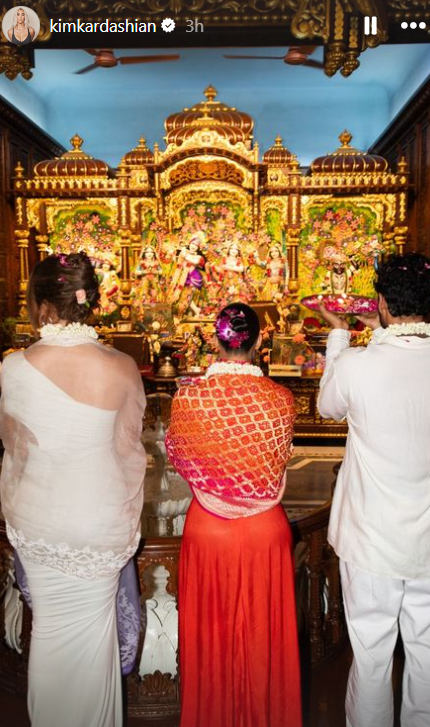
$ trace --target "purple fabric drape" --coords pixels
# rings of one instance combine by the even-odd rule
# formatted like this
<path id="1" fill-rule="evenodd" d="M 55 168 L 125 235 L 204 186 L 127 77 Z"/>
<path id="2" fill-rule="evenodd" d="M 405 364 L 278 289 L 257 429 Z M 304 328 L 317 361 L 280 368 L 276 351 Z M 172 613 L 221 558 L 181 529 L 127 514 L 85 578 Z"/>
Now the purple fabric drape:
<path id="1" fill-rule="evenodd" d="M 117 623 L 122 675 L 128 675 L 133 670 L 136 660 L 139 640 L 141 621 L 140 599 L 137 575 L 134 562 L 132 558 L 121 571 L 119 581 L 116 605 L 117 609 Z M 16 581 L 28 606 L 32 608 L 31 597 L 24 568 L 17 552 L 14 550 Z"/>

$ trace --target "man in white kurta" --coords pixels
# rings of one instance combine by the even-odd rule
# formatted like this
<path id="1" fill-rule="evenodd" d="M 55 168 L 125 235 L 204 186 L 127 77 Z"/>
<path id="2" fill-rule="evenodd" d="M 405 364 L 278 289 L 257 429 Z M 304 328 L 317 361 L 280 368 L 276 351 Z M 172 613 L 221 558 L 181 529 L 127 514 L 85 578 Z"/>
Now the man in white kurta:
<path id="1" fill-rule="evenodd" d="M 430 311 L 430 261 L 418 254 L 394 257 L 378 270 L 379 316 L 369 323 L 375 328 L 372 341 L 367 348 L 349 348 L 350 335 L 347 322 L 321 308 L 321 314 L 333 328 L 328 337 L 326 370 L 322 379 L 318 406 L 321 416 L 338 420 L 347 418 L 348 434 L 344 461 L 339 472 L 333 500 L 328 539 L 339 557 L 346 619 L 354 658 L 349 676 L 346 701 L 347 727 L 393 727 L 393 705 L 391 677 L 394 650 L 400 626 L 405 652 L 401 727 L 430 727 L 430 325 L 423 322 Z"/>

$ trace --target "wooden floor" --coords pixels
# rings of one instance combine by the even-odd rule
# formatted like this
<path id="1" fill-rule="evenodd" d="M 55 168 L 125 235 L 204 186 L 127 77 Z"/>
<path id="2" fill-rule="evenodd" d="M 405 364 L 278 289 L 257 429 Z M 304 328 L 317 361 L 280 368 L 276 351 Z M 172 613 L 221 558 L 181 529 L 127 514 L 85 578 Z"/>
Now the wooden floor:
<path id="1" fill-rule="evenodd" d="M 304 727 L 345 727 L 344 702 L 348 669 L 352 658 L 348 645 L 336 658 L 316 671 L 311 672 L 306 668 L 305 657 L 302 661 L 303 677 Z M 30 727 L 25 703 L 3 692 L 0 692 L 0 722 L 3 727 Z M 396 709 L 396 716 L 394 727 L 400 727 L 398 714 L 399 710 L 401 676 L 403 659 L 400 652 L 395 658 L 394 673 L 393 678 Z M 162 721 L 126 720 L 124 727 L 178 727 L 178 720 L 174 718 L 170 720 L 164 719 Z M 58 727 L 62 727 L 60 719 Z"/>

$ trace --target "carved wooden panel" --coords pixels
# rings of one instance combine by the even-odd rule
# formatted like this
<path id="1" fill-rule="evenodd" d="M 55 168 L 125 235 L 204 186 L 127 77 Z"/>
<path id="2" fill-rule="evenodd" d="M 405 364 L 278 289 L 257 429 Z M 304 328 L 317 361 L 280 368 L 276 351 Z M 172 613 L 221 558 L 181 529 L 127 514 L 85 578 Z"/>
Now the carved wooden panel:
<path id="1" fill-rule="evenodd" d="M 417 92 L 408 103 L 370 150 L 370 152 L 383 155 L 394 169 L 402 155 L 407 159 L 410 169 L 410 178 L 412 189 L 409 198 L 407 221 L 410 231 L 408 248 L 430 255 L 430 186 L 428 182 L 430 161 L 429 152 L 430 92 L 430 81 L 427 81 Z"/>
<path id="2" fill-rule="evenodd" d="M 343 438 L 347 435 L 347 426 L 344 420 L 340 422 L 330 419 L 324 419 L 320 416 L 316 405 L 319 391 L 319 378 L 312 379 L 303 377 L 276 377 L 276 381 L 290 389 L 294 396 L 297 414 L 295 429 L 295 437 L 313 437 L 330 438 L 334 437 Z"/>
<path id="3" fill-rule="evenodd" d="M 238 167 L 232 165 L 225 162 L 217 161 L 204 162 L 192 160 L 186 163 L 181 164 L 170 173 L 169 178 L 169 182 L 173 187 L 204 179 L 209 179 L 222 180 L 233 184 L 242 185 L 244 176 Z"/>
<path id="4" fill-rule="evenodd" d="M 26 173 L 31 173 L 34 164 L 38 161 L 60 155 L 65 150 L 28 119 L 5 101 L 0 98 L 0 218 L 2 222 L 0 226 L 0 319 L 7 315 L 15 315 L 17 311 L 16 304 L 18 277 L 18 250 L 13 244 L 14 216 L 9 194 L 12 187 L 12 179 L 16 163 L 20 161 Z"/>

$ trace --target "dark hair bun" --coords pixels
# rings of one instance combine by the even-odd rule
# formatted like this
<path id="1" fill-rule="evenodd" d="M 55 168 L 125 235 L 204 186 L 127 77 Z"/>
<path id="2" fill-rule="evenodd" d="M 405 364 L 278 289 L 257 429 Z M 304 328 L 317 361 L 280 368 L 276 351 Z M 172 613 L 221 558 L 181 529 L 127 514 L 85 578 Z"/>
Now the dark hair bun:
<path id="1" fill-rule="evenodd" d="M 260 330 L 259 320 L 257 315 L 252 308 L 242 303 L 232 303 L 221 310 L 217 317 L 215 324 L 216 333 L 217 337 L 224 349 L 228 351 L 234 350 L 247 352 L 253 347 L 257 340 Z"/>
<path id="2" fill-rule="evenodd" d="M 52 255 L 39 262 L 35 267 L 30 278 L 30 295 L 39 307 L 45 301 L 51 304 L 56 310 L 58 317 L 69 322 L 83 322 L 98 304 L 100 297 L 98 279 L 90 259 L 83 251 L 76 253 Z M 85 291 L 84 302 L 78 303 L 76 292 L 81 290 Z"/>

